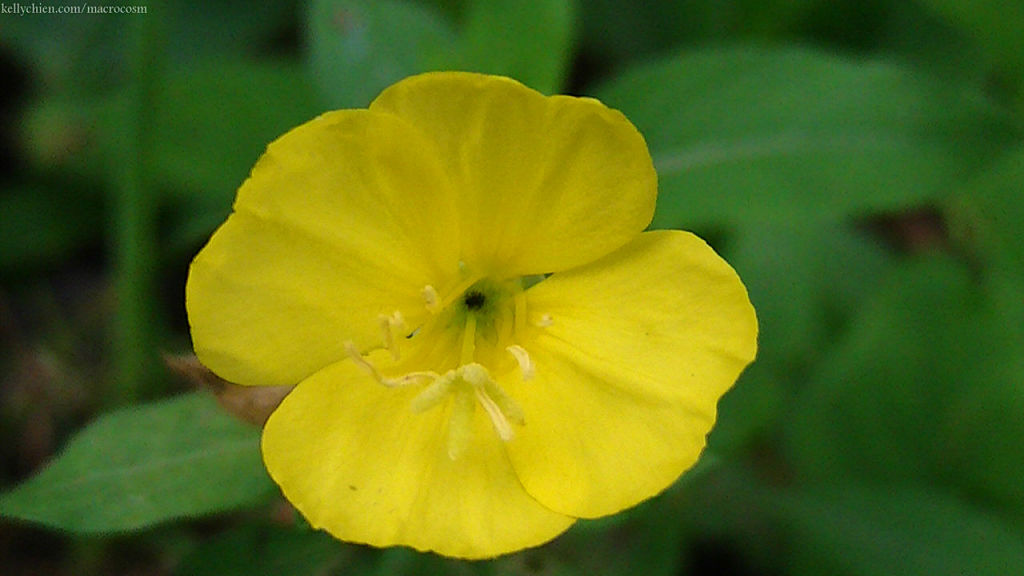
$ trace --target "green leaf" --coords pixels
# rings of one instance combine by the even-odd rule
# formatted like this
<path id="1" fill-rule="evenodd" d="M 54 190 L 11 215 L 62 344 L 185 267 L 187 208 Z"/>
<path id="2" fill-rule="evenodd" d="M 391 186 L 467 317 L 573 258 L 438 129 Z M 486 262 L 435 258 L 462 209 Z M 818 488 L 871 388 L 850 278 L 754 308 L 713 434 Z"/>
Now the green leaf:
<path id="1" fill-rule="evenodd" d="M 744 222 L 825 219 L 900 209 L 920 204 L 966 176 L 1018 135 L 1006 118 L 977 95 L 884 61 L 862 62 L 802 49 L 735 48 L 687 53 L 629 71 L 593 92 L 605 102 L 624 111 L 646 137 L 660 176 L 660 197 L 654 227 L 726 225 Z"/>
<path id="2" fill-rule="evenodd" d="M 572 54 L 575 20 L 575 3 L 571 0 L 545 0 L 530 2 L 515 0 L 477 0 L 470 5 L 462 35 L 467 69 L 475 71 L 512 77 L 542 92 L 550 94 L 558 91 L 564 86 Z"/>
<path id="3" fill-rule="evenodd" d="M 273 487 L 264 471 L 259 450 L 259 431 L 234 419 L 221 410 L 213 398 L 205 393 L 193 393 L 147 405 L 124 409 L 102 416 L 72 439 L 51 464 L 36 475 L 0 497 L 0 515 L 79 533 L 104 533 L 135 530 L 172 519 L 221 512 L 257 503 L 267 497 Z"/>
<path id="4" fill-rule="evenodd" d="M 994 515 L 945 492 L 920 488 L 842 484 L 823 488 L 796 492 L 775 499 L 780 524 L 796 545 L 791 547 L 793 557 L 788 563 L 793 574 L 856 574 L 862 576 L 889 576 L 895 574 L 906 576 L 1003 576 L 1024 566 L 1024 544 L 1020 533 Z"/>
<path id="5" fill-rule="evenodd" d="M 444 66 L 451 61 L 454 44 L 454 32 L 439 12 L 416 3 L 393 0 L 314 0 L 309 8 L 306 31 L 309 48 L 309 61 L 310 70 L 329 106 L 335 108 L 364 108 L 386 87 L 407 76 Z"/>

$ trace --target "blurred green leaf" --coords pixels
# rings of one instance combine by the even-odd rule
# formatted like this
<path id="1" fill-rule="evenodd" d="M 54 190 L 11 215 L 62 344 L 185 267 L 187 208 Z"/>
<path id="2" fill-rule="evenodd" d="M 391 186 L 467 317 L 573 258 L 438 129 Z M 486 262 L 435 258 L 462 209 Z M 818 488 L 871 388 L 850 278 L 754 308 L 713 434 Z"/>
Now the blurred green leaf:
<path id="1" fill-rule="evenodd" d="M 984 50 L 965 31 L 942 17 L 929 8 L 917 2 L 885 2 L 887 14 L 881 36 L 876 33 L 876 40 L 881 41 L 875 49 L 884 53 L 897 53 L 901 61 L 923 69 L 949 83 L 964 83 L 980 85 L 990 81 L 991 70 L 979 65 L 985 59 Z"/>
<path id="2" fill-rule="evenodd" d="M 759 362 L 766 361 L 785 371 L 806 369 L 824 351 L 822 343 L 829 340 L 849 319 L 865 297 L 879 287 L 895 262 L 895 256 L 864 231 L 844 222 L 811 220 L 805 221 L 748 223 L 736 230 L 729 246 L 728 259 L 743 279 L 758 314 L 760 329 Z"/>
<path id="3" fill-rule="evenodd" d="M 195 550 L 182 559 L 175 572 L 182 576 L 279 576 L 285 574 L 306 575 L 338 573 L 337 568 L 345 564 L 346 552 L 351 554 L 352 549 L 323 532 L 308 530 L 248 524 L 235 527 L 218 536 L 206 540 Z"/>
<path id="4" fill-rule="evenodd" d="M 997 503 L 1024 521 L 1024 486 L 1018 481 L 1024 474 L 1024 421 L 1019 417 L 1024 409 L 1024 368 L 1015 329 L 1002 320 L 1003 311 L 988 298 L 977 275 L 951 257 L 932 257 L 902 265 L 869 303 L 834 350 L 820 362 L 796 400 L 786 424 L 786 444 L 799 477 L 820 481 L 853 476 L 863 480 L 952 486 L 975 501 Z"/>
<path id="5" fill-rule="evenodd" d="M 1008 153 L 986 171 L 957 191 L 952 216 L 964 242 L 974 244 L 989 265 L 1006 267 L 1006 271 L 1024 278 L 1024 182 L 1024 148 L 1019 148 Z"/>
<path id="6" fill-rule="evenodd" d="M 660 175 L 660 197 L 653 227 L 717 225 L 764 221 L 803 221 L 896 210 L 916 205 L 963 179 L 1018 135 L 1006 117 L 976 94 L 883 61 L 861 62 L 801 49 L 732 48 L 688 53 L 632 69 L 593 92 L 609 105 L 622 109 L 646 137 Z"/>
<path id="7" fill-rule="evenodd" d="M 956 414 L 948 423 L 950 436 L 959 439 L 958 464 L 952 471 L 974 491 L 985 494 L 1015 510 L 1024 525 L 1024 485 L 1019 481 L 1024 471 L 1024 419 L 1020 418 L 1024 411 L 1024 196 L 1024 147 L 1006 155 L 981 176 L 960 190 L 951 210 L 955 230 L 983 268 L 981 278 L 992 306 L 991 321 L 994 330 L 1007 335 L 1001 348 L 983 351 L 986 357 L 984 369 L 964 384 L 974 390 L 954 399 Z"/>
<path id="8" fill-rule="evenodd" d="M 454 32 L 439 12 L 417 3 L 394 0 L 314 0 L 309 7 L 306 30 L 310 70 L 330 108 L 364 108 L 386 87 L 407 76 L 444 66 L 451 61 L 455 40 Z"/>
<path id="9" fill-rule="evenodd" d="M 977 501 L 1003 511 L 1024 532 L 1024 486 L 1021 481 L 1024 471 L 1024 390 L 1024 374 L 1020 342 L 1015 347 L 990 351 L 982 366 L 964 377 L 963 390 L 950 396 L 948 409 L 941 416 L 938 438 L 945 448 L 940 473 L 943 479 Z"/>
<path id="10" fill-rule="evenodd" d="M 758 357 L 720 402 L 718 421 L 709 439 L 709 446 L 726 450 L 738 448 L 761 435 L 769 434 L 781 410 L 786 394 L 802 381 L 808 371 L 828 350 L 827 344 L 847 325 L 866 297 L 875 291 L 896 262 L 894 256 L 862 230 L 841 222 L 808 221 L 781 223 L 748 223 L 735 231 L 725 256 L 743 279 L 758 315 L 760 335 Z"/>
<path id="11" fill-rule="evenodd" d="M 713 454 L 730 454 L 751 446 L 771 433 L 781 412 L 785 396 L 785 388 L 773 367 L 758 360 L 747 368 L 735 384 L 719 401 L 717 419 L 708 439 L 708 444 L 703 457 Z"/>
<path id="12" fill-rule="evenodd" d="M 545 0 L 530 2 L 515 0 L 477 0 L 471 3 L 463 30 L 465 68 L 473 71 L 510 76 L 544 93 L 555 93 L 563 88 L 572 56 L 575 22 L 575 2 L 571 0 Z"/>
<path id="13" fill-rule="evenodd" d="M 207 236 L 228 214 L 236 192 L 269 142 L 296 126 L 311 119 L 321 112 L 313 87 L 299 65 L 288 62 L 250 62 L 237 60 L 203 62 L 167 73 L 156 104 L 151 176 L 155 185 L 172 200 L 169 222 L 172 246 L 189 247 Z"/>
<path id="14" fill-rule="evenodd" d="M 1024 544 L 1019 533 L 995 516 L 948 493 L 930 489 L 841 484 L 834 486 L 790 493 L 776 500 L 780 524 L 792 539 L 790 573 L 814 575 L 825 574 L 843 574 L 863 576 L 989 576 L 1001 576 L 1017 572 L 1024 564 Z"/>
<path id="15" fill-rule="evenodd" d="M 265 499 L 272 491 L 272 484 L 263 469 L 259 448 L 259 431 L 228 416 L 208 394 L 193 393 L 143 406 L 124 409 L 102 416 L 74 437 L 46 469 L 0 497 L 0 515 L 79 533 L 105 533 L 139 529 L 171 519 L 215 513 L 250 505 Z"/>
<path id="16" fill-rule="evenodd" d="M 701 11 L 691 3 L 687 5 L 677 2 L 645 2 L 625 3 L 620 0 L 579 0 L 583 45 L 597 57 L 605 61 L 622 61 L 645 56 L 668 49 L 694 30 L 689 24 L 694 20 L 700 20 Z"/>
<path id="17" fill-rule="evenodd" d="M 786 421 L 787 442 L 797 471 L 806 478 L 825 480 L 852 475 L 863 479 L 907 480 L 934 479 L 939 466 L 948 462 L 949 448 L 938 435 L 949 401 L 963 384 L 964 376 L 980 361 L 980 353 L 988 347 L 977 304 L 978 292 L 964 266 L 949 257 L 934 257 L 901 266 L 865 306 L 845 336 L 815 367 L 792 407 L 792 417 Z"/>
<path id="18" fill-rule="evenodd" d="M 435 69 L 462 69 L 510 76 L 544 92 L 555 92 L 564 85 L 571 60 L 576 19 L 573 0 L 549 0 L 527 3 L 504 0 L 479 0 L 468 4 L 462 27 L 456 29 L 439 10 L 415 2 L 352 0 L 316 0 L 309 9 L 306 31 L 309 39 L 309 65 L 330 108 L 364 108 L 386 87 L 407 76 Z"/>
<path id="19" fill-rule="evenodd" d="M 98 240 L 97 234 L 102 228 L 102 204 L 98 199 L 66 186 L 58 188 L 50 185 L 35 184 L 9 187 L 0 190 L 0 212 L 3 216 L 3 232 L 0 236 L 0 270 L 6 274 L 18 270 L 47 265 L 69 256 L 89 242 Z"/>
<path id="20" fill-rule="evenodd" d="M 990 50 L 1008 67 L 1019 68 L 1024 62 L 1024 2 L 1017 0 L 926 0 L 922 3 L 944 17 L 952 24 L 962 28 L 972 34 L 975 39 Z M 1018 71 L 1018 80 L 1024 80 Z"/>

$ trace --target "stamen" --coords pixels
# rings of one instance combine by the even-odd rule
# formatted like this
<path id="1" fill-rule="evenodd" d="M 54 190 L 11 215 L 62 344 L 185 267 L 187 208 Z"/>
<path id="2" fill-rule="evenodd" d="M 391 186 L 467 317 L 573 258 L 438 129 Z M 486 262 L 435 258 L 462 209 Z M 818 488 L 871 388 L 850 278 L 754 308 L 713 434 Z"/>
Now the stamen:
<path id="1" fill-rule="evenodd" d="M 393 358 L 397 362 L 400 358 L 400 353 L 398 343 L 395 339 L 394 334 L 395 329 L 401 329 L 405 324 L 404 319 L 400 311 L 396 311 L 389 316 L 379 315 L 378 318 L 381 328 L 383 344 L 390 351 Z"/>
<path id="2" fill-rule="evenodd" d="M 532 379 L 535 374 L 535 367 L 528 353 L 522 346 L 516 345 L 510 345 L 505 349 L 514 356 L 519 365 L 521 376 L 524 381 Z"/>
<path id="3" fill-rule="evenodd" d="M 440 311 L 440 300 L 438 292 L 433 286 L 428 284 L 421 291 L 427 310 L 432 313 L 436 313 Z"/>
<path id="4" fill-rule="evenodd" d="M 355 364 L 365 371 L 377 381 L 382 382 L 383 378 L 373 365 L 366 360 L 352 341 L 346 341 L 344 345 L 345 351 Z"/>
<path id="5" fill-rule="evenodd" d="M 547 327 L 553 325 L 554 322 L 552 316 L 549 314 L 544 314 L 535 322 L 535 326 L 540 327 Z"/>
<path id="6" fill-rule="evenodd" d="M 499 406 L 484 392 L 482 388 L 475 388 L 474 391 L 477 399 L 486 411 L 492 422 L 494 428 L 499 437 L 504 441 L 509 441 L 514 437 L 514 433 L 508 421 Z"/>
<path id="7" fill-rule="evenodd" d="M 386 378 L 360 353 L 358 349 L 352 341 L 347 341 L 344 346 L 347 355 L 352 359 L 355 364 L 361 368 L 377 381 L 378 383 L 391 388 L 408 386 L 420 383 L 424 380 L 433 380 L 440 377 L 435 373 L 430 371 L 418 371 L 407 373 L 397 378 Z"/>
<path id="8" fill-rule="evenodd" d="M 521 425 L 525 422 L 522 409 L 501 389 L 482 365 L 473 363 L 460 368 L 463 380 L 472 385 L 477 399 L 484 408 L 491 420 L 496 432 L 505 441 L 511 440 L 515 435 L 508 421 Z"/>
<path id="9" fill-rule="evenodd" d="M 494 402 L 498 406 L 505 417 L 510 421 L 518 425 L 525 425 L 525 417 L 522 408 L 509 396 L 505 392 L 494 380 L 488 379 L 484 384 L 484 391 Z"/>

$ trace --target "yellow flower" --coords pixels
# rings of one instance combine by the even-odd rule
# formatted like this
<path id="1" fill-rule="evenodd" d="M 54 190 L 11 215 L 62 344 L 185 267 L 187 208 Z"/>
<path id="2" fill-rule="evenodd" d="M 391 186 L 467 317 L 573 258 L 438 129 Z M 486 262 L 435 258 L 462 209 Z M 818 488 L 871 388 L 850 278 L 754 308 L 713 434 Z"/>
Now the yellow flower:
<path id="1" fill-rule="evenodd" d="M 379 546 L 402 545 L 463 558 L 489 557 L 540 544 L 565 531 L 575 520 L 612 514 L 659 493 L 696 462 L 715 418 L 717 402 L 755 355 L 757 325 L 744 287 L 733 270 L 700 239 L 682 231 L 643 232 L 653 215 L 657 178 L 643 138 L 624 116 L 593 99 L 542 95 L 508 78 L 448 72 L 419 75 L 390 86 L 366 109 L 329 112 L 273 141 L 237 194 L 234 211 L 192 263 L 187 289 L 187 306 L 196 353 L 202 362 L 225 380 L 248 385 L 297 385 L 270 417 L 263 432 L 262 449 L 268 472 L 309 522 L 341 539 Z"/>

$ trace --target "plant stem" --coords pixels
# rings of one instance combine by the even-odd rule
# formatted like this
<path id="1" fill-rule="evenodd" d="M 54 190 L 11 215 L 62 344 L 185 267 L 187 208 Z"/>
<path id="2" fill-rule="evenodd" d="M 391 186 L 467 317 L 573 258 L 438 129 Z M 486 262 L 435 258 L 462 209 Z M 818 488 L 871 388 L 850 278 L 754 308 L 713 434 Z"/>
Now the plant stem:
<path id="1" fill-rule="evenodd" d="M 130 72 L 131 77 L 123 119 L 123 125 L 114 172 L 116 176 L 113 207 L 112 231 L 116 304 L 113 339 L 114 375 L 111 404 L 125 404 L 137 400 L 146 388 L 156 384 L 159 362 L 156 352 L 155 303 L 157 246 L 156 237 L 156 202 L 148 178 L 148 169 L 161 41 L 159 28 L 159 1 L 148 2 L 149 14 L 128 16 L 131 35 L 129 43 Z"/>

